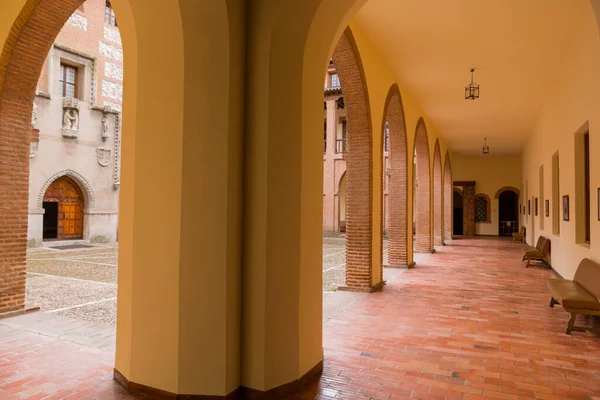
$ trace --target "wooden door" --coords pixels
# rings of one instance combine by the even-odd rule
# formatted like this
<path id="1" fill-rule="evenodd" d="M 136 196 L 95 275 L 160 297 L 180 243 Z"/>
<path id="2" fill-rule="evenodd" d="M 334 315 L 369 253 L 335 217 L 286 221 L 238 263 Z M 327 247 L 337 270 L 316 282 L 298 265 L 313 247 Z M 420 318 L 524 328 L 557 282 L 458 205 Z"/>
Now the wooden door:
<path id="1" fill-rule="evenodd" d="M 83 219 L 84 199 L 81 191 L 75 182 L 70 178 L 65 176 L 60 178 L 53 182 L 47 190 L 44 198 L 44 202 L 58 202 L 57 239 L 81 239 L 83 236 Z"/>

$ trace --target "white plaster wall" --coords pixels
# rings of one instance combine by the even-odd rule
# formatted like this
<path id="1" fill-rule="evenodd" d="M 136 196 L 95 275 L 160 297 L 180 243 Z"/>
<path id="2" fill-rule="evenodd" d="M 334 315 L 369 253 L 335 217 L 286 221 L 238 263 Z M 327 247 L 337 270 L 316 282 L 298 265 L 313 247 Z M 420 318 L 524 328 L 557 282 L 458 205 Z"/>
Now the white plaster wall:
<path id="1" fill-rule="evenodd" d="M 30 211 L 28 235 L 31 245 L 40 243 L 42 235 L 42 215 L 31 214 L 39 211 L 39 197 L 43 196 L 44 186 L 52 176 L 65 170 L 72 170 L 83 177 L 87 184 L 77 182 L 82 190 L 86 201 L 84 214 L 84 239 L 95 241 L 114 241 L 116 237 L 118 204 L 118 191 L 114 186 L 115 150 L 115 127 L 118 117 L 114 114 L 107 114 L 110 136 L 106 141 L 102 141 L 102 111 L 92 109 L 89 102 L 80 102 L 79 123 L 79 136 L 75 139 L 62 137 L 63 98 L 54 93 L 51 100 L 40 97 L 35 98 L 38 118 L 35 127 L 41 131 L 37 154 L 30 161 L 30 190 L 29 207 Z M 110 149 L 111 155 L 109 165 L 104 167 L 98 163 L 97 148 Z M 90 191 L 85 186 L 91 187 L 95 201 L 92 206 Z"/>

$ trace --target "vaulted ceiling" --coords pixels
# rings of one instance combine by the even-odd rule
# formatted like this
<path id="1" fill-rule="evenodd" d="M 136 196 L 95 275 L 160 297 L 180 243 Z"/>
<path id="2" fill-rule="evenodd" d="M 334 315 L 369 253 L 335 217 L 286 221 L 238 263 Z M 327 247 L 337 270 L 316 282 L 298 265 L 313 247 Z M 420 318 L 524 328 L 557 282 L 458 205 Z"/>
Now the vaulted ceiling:
<path id="1" fill-rule="evenodd" d="M 484 136 L 488 138 L 488 144 L 496 155 L 519 154 L 527 136 L 534 126 L 548 88 L 552 83 L 558 66 L 565 61 L 563 56 L 578 19 L 585 13 L 593 13 L 589 0 L 369 0 L 357 15 L 357 22 L 397 75 L 400 81 L 416 98 L 430 121 L 440 132 L 453 151 L 466 154 L 481 154 Z M 470 82 L 470 67 L 476 68 L 475 80 L 481 87 L 481 97 L 476 101 L 464 100 L 464 86 Z"/>

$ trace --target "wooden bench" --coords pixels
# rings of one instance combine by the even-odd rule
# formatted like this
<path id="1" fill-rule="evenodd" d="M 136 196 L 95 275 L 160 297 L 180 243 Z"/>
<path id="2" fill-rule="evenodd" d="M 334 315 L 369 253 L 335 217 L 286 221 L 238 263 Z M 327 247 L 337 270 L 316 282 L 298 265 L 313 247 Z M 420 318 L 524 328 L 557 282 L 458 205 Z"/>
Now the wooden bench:
<path id="1" fill-rule="evenodd" d="M 573 280 L 559 279 L 547 279 L 547 285 L 552 296 L 549 307 L 553 308 L 555 304 L 560 304 L 568 312 L 572 314 L 565 333 L 570 334 L 573 330 L 578 331 L 585 331 L 585 329 L 574 327 L 575 319 L 578 314 L 593 315 L 600 316 L 600 264 L 585 258 L 579 264 Z"/>
<path id="2" fill-rule="evenodd" d="M 531 246 L 525 246 L 524 249 L 523 261 L 527 259 L 527 269 L 530 265 L 530 261 L 540 261 L 545 265 L 549 266 L 549 261 L 548 256 L 550 248 L 550 240 L 542 236 L 540 236 L 535 247 Z"/>
<path id="3" fill-rule="evenodd" d="M 522 226 L 520 232 L 516 232 L 512 233 L 512 242 L 515 243 L 515 241 L 521 241 L 524 245 L 525 241 L 525 226 Z"/>

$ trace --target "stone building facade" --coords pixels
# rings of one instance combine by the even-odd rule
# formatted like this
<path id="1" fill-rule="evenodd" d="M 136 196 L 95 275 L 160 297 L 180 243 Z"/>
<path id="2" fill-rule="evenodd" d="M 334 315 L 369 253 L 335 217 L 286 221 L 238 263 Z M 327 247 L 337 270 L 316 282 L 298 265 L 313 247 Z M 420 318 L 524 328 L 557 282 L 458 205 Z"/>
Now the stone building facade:
<path id="1" fill-rule="evenodd" d="M 33 108 L 29 184 L 29 212 L 28 243 L 30 247 L 38 246 L 47 241 L 66 239 L 79 239 L 92 242 L 111 242 L 117 240 L 120 174 L 121 109 L 123 86 L 123 50 L 116 19 L 110 3 L 104 0 L 88 0 L 69 18 L 49 51 L 38 82 Z"/>
<path id="2" fill-rule="evenodd" d="M 325 79 L 324 102 L 324 154 L 323 158 L 324 166 L 323 209 L 323 232 L 327 234 L 345 233 L 346 223 L 346 196 L 347 192 L 346 165 L 347 139 L 348 135 L 347 124 L 347 116 L 340 79 L 333 63 L 331 61 Z M 386 124 L 384 141 L 383 180 L 383 214 L 384 234 L 388 229 L 388 206 L 389 152 L 389 131 Z"/>

